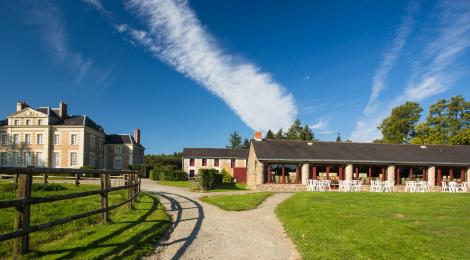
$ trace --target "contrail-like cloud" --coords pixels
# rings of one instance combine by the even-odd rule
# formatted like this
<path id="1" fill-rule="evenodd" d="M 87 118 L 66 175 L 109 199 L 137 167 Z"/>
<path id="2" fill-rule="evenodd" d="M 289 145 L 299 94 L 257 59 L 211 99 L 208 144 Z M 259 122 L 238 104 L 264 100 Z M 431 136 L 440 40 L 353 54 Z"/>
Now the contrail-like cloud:
<path id="1" fill-rule="evenodd" d="M 437 25 L 432 33 L 428 36 L 427 43 L 423 47 L 422 53 L 414 67 L 405 88 L 398 95 L 390 98 L 388 102 L 383 101 L 375 104 L 381 107 L 380 111 L 371 107 L 365 110 L 363 116 L 357 123 L 355 128 L 352 133 L 350 138 L 355 141 L 370 141 L 381 136 L 376 127 L 390 112 L 394 107 L 408 101 L 414 101 L 418 102 L 446 91 L 454 85 L 459 76 L 458 58 L 470 47 L 470 6 L 467 1 L 460 1 L 440 1 L 437 6 L 436 11 Z"/>
<path id="2" fill-rule="evenodd" d="M 148 51 L 186 76 L 196 81 L 225 102 L 250 128 L 260 130 L 287 128 L 295 119 L 297 115 L 297 110 L 293 96 L 284 89 L 280 84 L 275 82 L 269 73 L 264 72 L 252 63 L 240 60 L 224 52 L 218 45 L 214 39 L 203 27 L 185 0 L 130 0 L 126 6 L 146 22 L 148 29 L 144 30 L 136 30 L 127 25 L 116 26 L 119 31 L 129 33 L 134 40 L 145 46 Z"/>

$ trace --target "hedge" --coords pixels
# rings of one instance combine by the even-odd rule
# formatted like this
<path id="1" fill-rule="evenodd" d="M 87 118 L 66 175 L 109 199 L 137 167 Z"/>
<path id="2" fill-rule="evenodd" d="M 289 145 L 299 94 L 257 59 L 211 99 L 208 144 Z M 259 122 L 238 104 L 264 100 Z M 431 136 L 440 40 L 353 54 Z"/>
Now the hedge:
<path id="1" fill-rule="evenodd" d="M 217 170 L 213 169 L 200 169 L 198 175 L 199 173 L 200 179 L 200 185 L 203 190 L 211 190 L 215 188 L 218 185 L 222 184 L 223 180 L 223 175 L 219 173 L 218 172 Z"/>

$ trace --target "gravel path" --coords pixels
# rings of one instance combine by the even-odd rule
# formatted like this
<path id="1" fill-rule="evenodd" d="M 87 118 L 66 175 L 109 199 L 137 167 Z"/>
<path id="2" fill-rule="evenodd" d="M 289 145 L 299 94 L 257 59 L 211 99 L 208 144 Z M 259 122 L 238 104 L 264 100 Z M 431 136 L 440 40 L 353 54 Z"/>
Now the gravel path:
<path id="1" fill-rule="evenodd" d="M 300 259 L 299 255 L 274 213 L 274 209 L 278 204 L 292 195 L 288 193 L 278 193 L 270 197 L 257 209 L 239 212 L 231 212 L 222 210 L 197 199 L 205 194 L 190 192 L 186 189 L 159 185 L 152 181 L 142 179 L 142 190 L 156 193 L 172 218 L 172 225 L 168 237 L 158 244 L 155 255 L 148 257 L 148 259 Z M 223 193 L 211 194 L 212 195 L 230 194 L 235 192 Z"/>

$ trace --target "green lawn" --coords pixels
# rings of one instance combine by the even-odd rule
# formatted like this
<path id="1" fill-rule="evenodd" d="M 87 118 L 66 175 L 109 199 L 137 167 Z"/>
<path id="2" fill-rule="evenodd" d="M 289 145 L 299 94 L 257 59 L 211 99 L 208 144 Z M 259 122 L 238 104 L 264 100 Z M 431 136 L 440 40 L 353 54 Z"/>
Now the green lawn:
<path id="1" fill-rule="evenodd" d="M 160 208 L 156 208 L 158 204 L 155 198 L 148 195 L 141 197 L 136 210 L 129 211 L 125 205 L 111 212 L 110 218 L 114 224 L 99 225 L 99 215 L 74 221 L 35 233 L 30 234 L 30 246 L 32 253 L 28 256 L 32 258 L 42 257 L 50 259 L 62 256 L 66 258 L 100 258 L 113 255 L 127 256 L 134 258 L 142 253 L 151 252 L 149 246 L 156 244 L 147 237 L 151 229 L 156 237 L 166 228 L 168 219 L 165 213 Z M 41 224 L 56 219 L 99 208 L 100 199 L 98 195 L 37 205 L 31 205 L 31 225 Z M 37 197 L 98 189 L 97 185 L 82 185 L 78 188 L 71 184 L 33 184 L 33 197 Z M 0 209 L 0 233 L 6 233 L 13 230 L 13 223 L 14 209 Z M 14 198 L 14 191 L 11 184 L 0 184 L 0 200 Z M 109 204 L 113 205 L 127 198 L 127 190 L 109 193 Z M 11 241 L 0 242 L 0 259 L 7 257 L 11 254 L 12 239 Z M 136 222 L 141 217 L 142 224 Z M 148 228 L 151 225 L 158 228 Z M 128 243 L 133 245 L 123 246 Z"/>
<path id="2" fill-rule="evenodd" d="M 229 211 L 240 211 L 252 209 L 256 208 L 259 205 L 269 196 L 274 193 L 268 192 L 258 192 L 256 193 L 243 194 L 231 195 L 207 196 L 200 199 L 203 201 L 212 204 L 222 209 Z"/>
<path id="3" fill-rule="evenodd" d="M 296 194 L 278 206 L 276 213 L 304 259 L 447 259 L 470 259 L 470 251 L 466 249 L 470 243 L 470 194 L 425 193 L 427 194 L 411 193 L 304 193 Z"/>

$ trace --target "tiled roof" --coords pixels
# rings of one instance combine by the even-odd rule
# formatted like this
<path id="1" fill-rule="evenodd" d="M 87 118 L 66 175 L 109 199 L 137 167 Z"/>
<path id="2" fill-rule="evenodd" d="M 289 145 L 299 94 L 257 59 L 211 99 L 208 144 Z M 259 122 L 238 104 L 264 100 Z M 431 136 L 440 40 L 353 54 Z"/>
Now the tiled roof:
<path id="1" fill-rule="evenodd" d="M 141 144 L 137 144 L 132 136 L 128 134 L 109 134 L 111 135 L 106 135 L 105 140 L 105 144 L 134 144 L 144 148 Z"/>
<path id="2" fill-rule="evenodd" d="M 248 156 L 248 150 L 246 149 L 232 149 L 212 148 L 184 148 L 183 153 L 183 157 L 187 157 L 208 158 L 247 158 Z"/>
<path id="3" fill-rule="evenodd" d="M 470 166 L 470 146 L 427 145 L 426 146 L 414 145 L 386 144 L 360 143 L 322 142 L 315 142 L 276 140 L 265 140 L 261 141 L 253 141 L 253 147 L 258 159 L 263 160 L 307 161 L 328 162 L 346 162 L 369 163 L 423 164 L 430 165 L 463 165 Z"/>
<path id="4" fill-rule="evenodd" d="M 76 116 L 71 116 L 57 123 L 56 125 L 78 126 L 86 126 L 96 130 L 99 131 L 103 132 L 103 128 L 88 117 L 84 115 L 80 115 Z"/>

